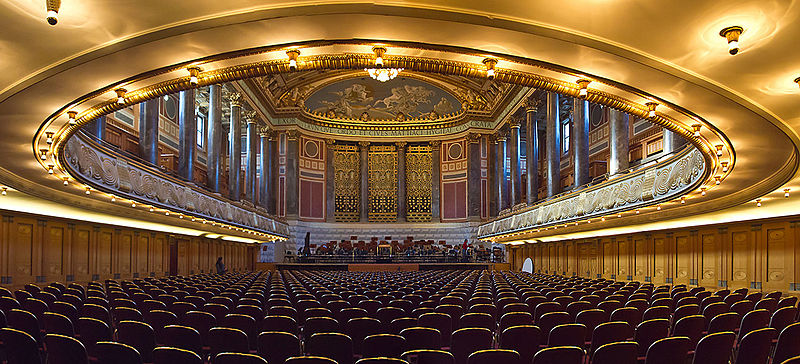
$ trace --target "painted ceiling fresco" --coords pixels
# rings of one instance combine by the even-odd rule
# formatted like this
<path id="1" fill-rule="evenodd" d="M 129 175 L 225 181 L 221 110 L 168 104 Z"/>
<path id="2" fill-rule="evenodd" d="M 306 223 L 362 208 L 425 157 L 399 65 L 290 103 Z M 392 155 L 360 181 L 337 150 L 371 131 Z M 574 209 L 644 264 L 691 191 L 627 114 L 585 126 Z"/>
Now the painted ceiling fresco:
<path id="1" fill-rule="evenodd" d="M 436 118 L 462 110 L 462 104 L 458 99 L 448 92 L 427 82 L 401 76 L 383 83 L 367 77 L 339 81 L 321 88 L 308 97 L 305 101 L 305 107 L 312 112 L 328 115 L 334 114 L 338 118 L 362 118 L 367 114 L 371 120 L 382 120 L 395 119 L 400 115 L 410 118 Z"/>

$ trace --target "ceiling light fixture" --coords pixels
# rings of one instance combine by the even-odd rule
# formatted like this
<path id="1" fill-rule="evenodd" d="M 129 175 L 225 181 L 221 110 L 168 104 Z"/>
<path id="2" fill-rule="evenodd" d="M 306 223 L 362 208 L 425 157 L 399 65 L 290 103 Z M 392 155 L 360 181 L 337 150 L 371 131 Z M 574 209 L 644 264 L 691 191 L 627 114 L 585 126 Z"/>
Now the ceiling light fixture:
<path id="1" fill-rule="evenodd" d="M 369 68 L 364 70 L 368 72 L 368 73 L 371 78 L 376 80 L 380 82 L 385 82 L 393 79 L 398 76 L 403 69 L 401 68 L 396 69 L 394 68 Z"/>
<path id="2" fill-rule="evenodd" d="M 762 205 L 761 199 L 756 199 L 756 205 L 757 207 L 761 207 Z"/>
<path id="3" fill-rule="evenodd" d="M 0 194 L 2 194 L 4 196 L 8 195 L 7 194 L 7 187 L 4 187 L 0 188 Z"/>
<path id="4" fill-rule="evenodd" d="M 377 68 L 381 68 L 384 66 L 383 61 L 383 57 L 387 50 L 385 47 L 380 46 L 376 46 L 371 49 L 376 54 L 375 65 Z"/>
<path id="5" fill-rule="evenodd" d="M 639 208 L 638 210 L 637 208 L 635 211 L 635 214 L 639 214 L 640 212 Z"/>
<path id="6" fill-rule="evenodd" d="M 52 165 L 48 165 L 48 174 L 54 174 L 54 165 L 50 164 Z"/>
<path id="7" fill-rule="evenodd" d="M 580 79 L 575 82 L 580 86 L 579 93 L 579 97 L 586 97 L 588 94 L 588 84 L 592 82 L 591 81 L 586 79 Z"/>
<path id="8" fill-rule="evenodd" d="M 798 77 L 793 80 L 793 81 L 798 84 L 799 88 L 800 86 L 800 77 Z"/>
<path id="9" fill-rule="evenodd" d="M 787 188 L 783 190 L 784 192 L 784 197 L 786 198 L 790 197 L 790 190 L 791 189 Z"/>
<path id="10" fill-rule="evenodd" d="M 195 67 L 188 67 L 187 70 L 189 73 L 190 77 L 189 82 L 193 85 L 197 85 L 199 81 L 198 77 L 200 72 L 201 72 L 201 68 L 199 67 L 193 66 Z"/>
<path id="11" fill-rule="evenodd" d="M 135 202 L 132 201 L 131 203 L 131 207 L 133 208 L 137 208 L 135 207 L 137 206 Z"/>
<path id="12" fill-rule="evenodd" d="M 53 132 L 46 132 L 46 144 L 50 145 L 53 143 L 53 139 L 52 138 L 54 134 Z"/>
<path id="13" fill-rule="evenodd" d="M 69 185 L 69 177 L 63 177 L 63 185 L 65 186 Z"/>
<path id="14" fill-rule="evenodd" d="M 115 195 L 111 195 L 110 198 L 111 202 L 116 202 L 116 198 Z"/>
<path id="15" fill-rule="evenodd" d="M 662 209 L 661 205 L 657 205 L 657 210 L 659 211 L 663 210 Z"/>
<path id="16" fill-rule="evenodd" d="M 685 204 L 686 200 L 686 198 L 687 197 L 683 196 L 681 198 L 681 204 Z"/>
<path id="17" fill-rule="evenodd" d="M 58 11 L 60 10 L 61 0 L 46 0 L 46 20 L 51 26 L 55 26 L 58 21 Z"/>
<path id="18" fill-rule="evenodd" d="M 152 207 L 150 207 L 149 210 L 149 212 L 154 212 L 154 208 Z"/>
<path id="19" fill-rule="evenodd" d="M 721 157 L 723 153 L 722 151 L 724 147 L 723 145 L 715 145 L 716 151 L 716 155 L 719 157 Z"/>
<path id="20" fill-rule="evenodd" d="M 699 137 L 701 136 L 700 132 L 701 128 L 701 125 L 699 124 L 695 124 L 693 125 L 692 126 L 693 132 L 693 136 L 695 137 Z"/>
<path id="21" fill-rule="evenodd" d="M 289 58 L 289 70 L 292 71 L 296 71 L 297 69 L 297 59 L 300 53 L 300 51 L 296 49 L 290 49 L 292 50 L 287 50 L 286 53 Z"/>
<path id="22" fill-rule="evenodd" d="M 47 159 L 47 155 L 48 149 L 40 149 L 41 157 L 40 157 L 43 161 Z"/>
<path id="23" fill-rule="evenodd" d="M 91 193 L 91 187 L 87 186 L 85 188 L 85 194 L 88 195 Z"/>
<path id="24" fill-rule="evenodd" d="M 117 100 L 116 103 L 119 104 L 125 104 L 125 96 L 127 92 L 127 90 L 123 88 L 119 88 L 114 90 L 117 96 Z"/>
<path id="25" fill-rule="evenodd" d="M 656 117 L 656 109 L 658 105 L 658 103 L 653 102 L 649 102 L 645 104 L 647 106 L 648 110 L 648 115 L 647 113 L 648 118 L 652 118 Z"/>
<path id="26" fill-rule="evenodd" d="M 727 27 L 721 30 L 719 33 L 720 36 L 726 38 L 728 45 L 728 50 L 731 55 L 736 55 L 739 51 L 739 38 L 743 31 L 743 28 L 740 26 L 730 26 L 732 27 Z"/>
<path id="27" fill-rule="evenodd" d="M 77 112 L 73 111 L 69 111 L 67 112 L 68 116 L 68 121 L 69 125 L 73 126 L 77 124 L 76 118 L 77 114 Z"/>
<path id="28" fill-rule="evenodd" d="M 706 196 L 706 187 L 701 187 L 701 196 Z"/>
<path id="29" fill-rule="evenodd" d="M 496 73 L 495 68 L 496 65 L 498 61 L 496 59 L 492 58 L 486 58 L 481 62 L 485 65 L 487 78 L 491 80 L 494 79 Z"/>
<path id="30" fill-rule="evenodd" d="M 601 217 L 601 221 L 605 221 L 605 217 Z"/>
<path id="31" fill-rule="evenodd" d="M 718 176 L 713 177 L 715 178 L 715 185 L 720 185 L 721 183 L 721 178 L 722 177 Z"/>
<path id="32" fill-rule="evenodd" d="M 728 171 L 728 162 L 720 162 L 720 163 L 722 167 L 722 172 L 724 173 Z"/>

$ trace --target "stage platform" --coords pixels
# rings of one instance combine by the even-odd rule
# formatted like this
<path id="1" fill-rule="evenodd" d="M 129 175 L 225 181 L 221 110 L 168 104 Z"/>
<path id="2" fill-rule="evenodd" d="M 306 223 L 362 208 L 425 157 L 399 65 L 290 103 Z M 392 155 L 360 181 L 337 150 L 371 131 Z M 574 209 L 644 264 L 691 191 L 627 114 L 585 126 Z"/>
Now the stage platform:
<path id="1" fill-rule="evenodd" d="M 256 269 L 261 270 L 327 270 L 350 271 L 412 271 L 435 270 L 506 270 L 510 269 L 510 263 L 497 263 L 486 262 L 482 263 L 398 263 L 392 264 L 370 263 L 354 263 L 350 264 L 326 263 L 256 263 Z"/>

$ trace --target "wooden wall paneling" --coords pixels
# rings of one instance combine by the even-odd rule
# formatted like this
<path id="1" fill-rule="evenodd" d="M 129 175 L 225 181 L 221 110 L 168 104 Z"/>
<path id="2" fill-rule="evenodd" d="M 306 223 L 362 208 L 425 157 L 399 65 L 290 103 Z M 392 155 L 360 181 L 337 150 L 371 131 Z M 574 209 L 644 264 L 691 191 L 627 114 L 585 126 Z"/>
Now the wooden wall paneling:
<path id="1" fill-rule="evenodd" d="M 788 222 L 781 222 L 777 223 L 763 224 L 764 253 L 763 264 L 765 268 L 763 279 L 762 288 L 764 292 L 785 290 L 794 275 L 794 254 L 793 233 Z"/>
<path id="2" fill-rule="evenodd" d="M 119 248 L 116 253 L 119 263 L 119 269 L 115 270 L 115 276 L 119 274 L 118 278 L 125 279 L 130 279 L 132 274 L 133 266 L 133 249 L 134 237 L 132 232 L 127 230 L 123 230 L 119 235 Z"/>
<path id="3" fill-rule="evenodd" d="M 793 221 L 790 223 L 791 233 L 791 240 L 793 260 L 793 274 L 791 278 L 790 287 L 794 289 L 791 290 L 798 290 L 797 286 L 800 281 L 800 269 L 794 269 L 795 264 L 800 264 L 800 231 L 797 230 L 800 228 L 800 223 L 797 221 Z"/>
<path id="4" fill-rule="evenodd" d="M 729 278 L 731 274 L 731 268 L 730 261 L 731 263 L 730 235 L 727 228 L 722 227 L 716 229 L 718 245 L 720 254 L 717 258 L 719 262 L 719 270 L 717 273 L 717 281 L 716 286 L 722 288 L 727 287 Z"/>
<path id="5" fill-rule="evenodd" d="M 9 215 L 3 215 L 0 224 L 0 281 L 5 284 L 9 276 L 9 270 L 11 265 L 9 259 L 9 248 L 10 238 L 9 240 L 10 220 L 14 218 Z"/>
<path id="6" fill-rule="evenodd" d="M 91 280 L 90 271 L 90 256 L 93 246 L 90 242 L 91 240 L 91 228 L 83 225 L 73 225 L 72 231 L 71 258 L 71 273 L 75 281 L 86 281 Z"/>
<path id="7" fill-rule="evenodd" d="M 750 288 L 753 290 L 761 290 L 763 286 L 763 282 L 765 281 L 764 272 L 766 267 L 763 263 L 766 258 L 766 250 L 764 234 L 764 230 L 762 224 L 752 224 L 750 228 L 752 240 L 753 255 L 752 253 L 753 265 L 753 279 L 750 280 Z"/>
<path id="8" fill-rule="evenodd" d="M 591 272 L 589 252 L 590 246 L 589 248 L 590 243 L 584 241 L 578 243 L 577 251 L 578 261 L 578 275 L 582 277 L 587 277 L 591 278 Z"/>
<path id="9" fill-rule="evenodd" d="M 188 247 L 189 243 L 188 239 L 177 239 L 178 249 L 178 275 L 188 275 Z"/>
<path id="10" fill-rule="evenodd" d="M 611 279 L 614 273 L 613 258 L 612 260 L 613 252 L 613 243 L 608 239 L 599 239 L 599 245 L 601 249 L 599 252 L 600 254 L 601 277 L 604 278 Z"/>
<path id="11" fill-rule="evenodd" d="M 148 254 L 149 250 L 149 246 L 152 238 L 155 234 L 150 232 L 149 234 L 145 232 L 138 235 L 138 243 L 136 249 L 136 277 L 145 277 L 149 276 L 149 272 L 148 267 L 150 258 Z"/>
<path id="12" fill-rule="evenodd" d="M 633 251 L 632 257 L 633 261 L 631 274 L 633 280 L 644 282 L 647 275 L 648 270 L 647 247 L 646 235 L 640 234 L 638 235 L 632 236 L 632 245 L 631 247 Z"/>
<path id="13" fill-rule="evenodd" d="M 44 282 L 44 276 L 45 272 L 43 266 L 44 257 L 43 256 L 44 243 L 47 239 L 47 220 L 37 219 L 33 232 L 32 251 L 32 274 L 36 283 Z"/>
<path id="14" fill-rule="evenodd" d="M 672 276 L 674 279 L 673 284 L 684 284 L 688 285 L 690 282 L 691 250 L 690 233 L 683 231 L 674 235 L 674 273 Z"/>
<path id="15" fill-rule="evenodd" d="M 698 274 L 699 280 L 698 285 L 711 289 L 715 289 L 718 287 L 719 275 L 722 269 L 720 265 L 721 260 L 718 258 L 722 255 L 721 246 L 717 229 L 705 229 L 698 232 L 699 250 L 698 255 Z"/>
<path id="16" fill-rule="evenodd" d="M 12 219 L 11 231 L 9 235 L 9 259 L 12 266 L 9 270 L 9 275 L 13 284 L 17 285 L 21 285 L 34 282 L 33 266 L 34 233 L 36 222 L 34 219 L 28 218 L 16 217 Z"/>
<path id="17" fill-rule="evenodd" d="M 189 274 L 199 273 L 199 238 L 192 238 L 189 242 Z"/>
<path id="18" fill-rule="evenodd" d="M 74 243 L 75 236 L 75 224 L 71 223 L 65 223 L 66 227 L 62 249 L 62 271 L 65 281 L 70 282 L 74 281 L 73 261 L 73 253 L 74 251 L 72 247 Z"/>
<path id="19" fill-rule="evenodd" d="M 754 253 L 752 243 L 752 236 L 748 227 L 738 227 L 731 229 L 730 236 L 730 246 L 731 254 L 730 259 L 731 269 L 728 281 L 728 287 L 731 289 L 744 288 L 749 288 L 749 282 L 754 280 Z"/>
<path id="20" fill-rule="evenodd" d="M 631 235 L 626 237 L 623 237 L 617 240 L 617 259 L 618 265 L 616 273 L 617 280 L 630 280 L 632 273 L 632 261 L 633 249 L 631 248 L 632 244 L 632 239 Z"/>
<path id="21" fill-rule="evenodd" d="M 63 268 L 63 263 L 65 255 L 64 247 L 66 230 L 66 224 L 62 222 L 50 222 L 40 225 L 45 227 L 44 232 L 44 240 L 42 243 L 42 266 L 41 281 L 45 282 L 60 281 L 64 281 Z"/>
<path id="22" fill-rule="evenodd" d="M 653 234 L 653 241 L 654 246 L 653 251 L 653 257 L 654 267 L 652 281 L 655 285 L 663 284 L 667 282 L 668 268 L 668 261 L 667 234 Z"/>

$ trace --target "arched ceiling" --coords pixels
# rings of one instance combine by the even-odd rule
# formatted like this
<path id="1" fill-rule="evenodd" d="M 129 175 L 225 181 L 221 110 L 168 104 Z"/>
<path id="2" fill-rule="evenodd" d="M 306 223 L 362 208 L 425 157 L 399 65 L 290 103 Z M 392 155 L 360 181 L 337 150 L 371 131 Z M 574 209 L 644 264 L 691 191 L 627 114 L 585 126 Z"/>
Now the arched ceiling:
<path id="1" fill-rule="evenodd" d="M 461 55 L 424 49 L 406 51 L 408 56 L 441 57 L 464 62 L 480 62 L 480 50 L 503 56 L 542 61 L 629 86 L 686 109 L 713 124 L 729 138 L 737 155 L 736 174 L 703 203 L 694 203 L 648 219 L 661 221 L 660 226 L 696 224 L 794 214 L 792 199 L 782 198 L 785 187 L 800 193 L 796 169 L 800 115 L 796 106 L 800 91 L 792 80 L 800 74 L 800 50 L 795 46 L 800 30 L 795 24 L 800 12 L 797 1 L 773 1 L 755 0 L 726 3 L 677 0 L 667 4 L 625 0 L 589 0 L 565 2 L 556 6 L 546 1 L 411 1 L 399 2 L 302 1 L 256 4 L 247 0 L 215 1 L 141 1 L 110 4 L 101 0 L 64 1 L 58 26 L 51 27 L 43 20 L 44 1 L 12 0 L 0 4 L 0 17 L 4 30 L 0 35 L 0 114 L 4 124 L 0 145 L 6 156 L 0 163 L 0 181 L 35 196 L 68 204 L 89 204 L 94 210 L 135 219 L 152 220 L 147 214 L 93 200 L 87 202 L 42 172 L 32 155 L 30 142 L 40 124 L 51 114 L 82 95 L 145 72 L 191 60 L 249 48 L 303 42 L 362 39 L 368 42 L 406 42 L 470 50 L 471 54 Z M 718 30 L 730 25 L 743 25 L 740 54 L 730 57 Z M 751 197 L 762 196 L 765 206 L 757 210 L 748 202 L 719 211 L 718 197 L 743 193 Z M 606 226 L 618 230 L 649 223 L 645 218 Z M 337 52 L 336 45 L 318 52 Z M 177 77 L 167 71 L 163 79 Z"/>

